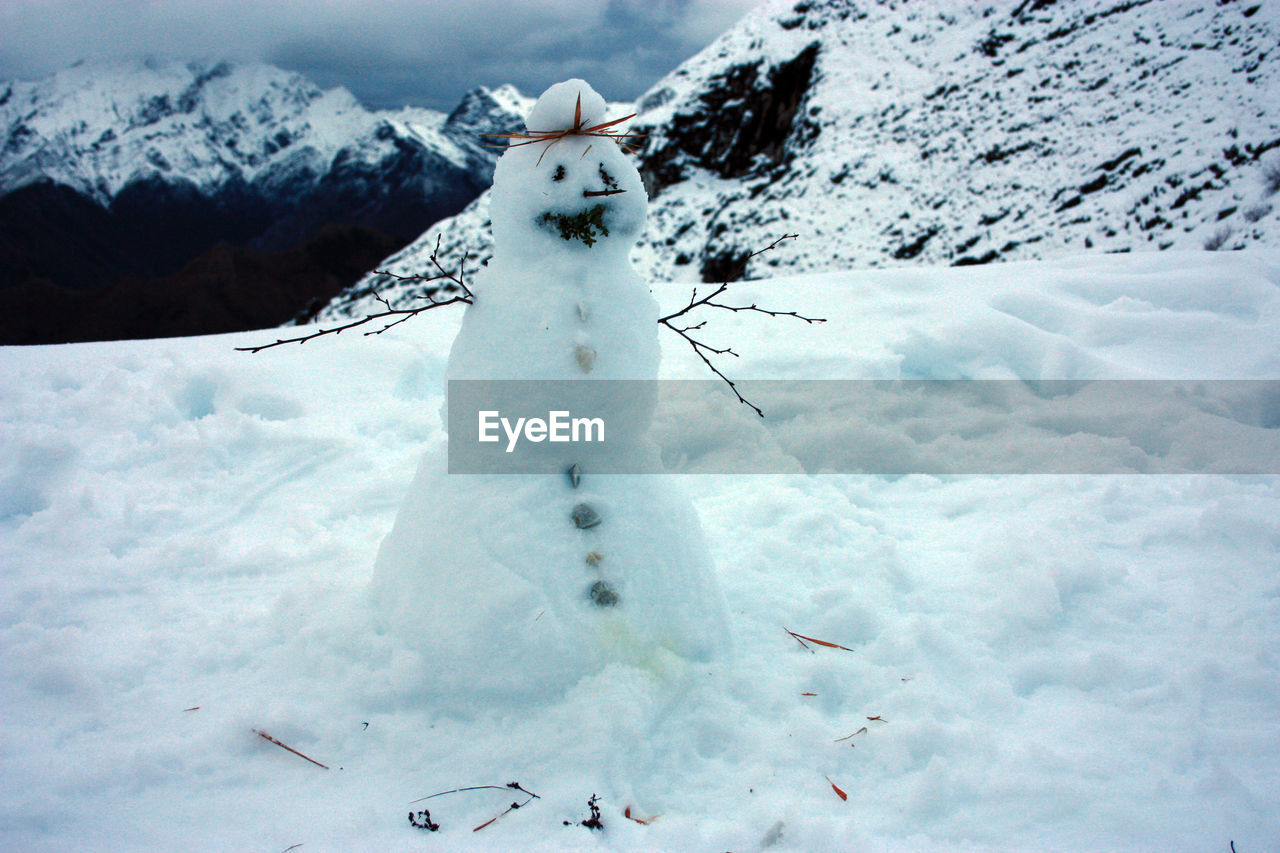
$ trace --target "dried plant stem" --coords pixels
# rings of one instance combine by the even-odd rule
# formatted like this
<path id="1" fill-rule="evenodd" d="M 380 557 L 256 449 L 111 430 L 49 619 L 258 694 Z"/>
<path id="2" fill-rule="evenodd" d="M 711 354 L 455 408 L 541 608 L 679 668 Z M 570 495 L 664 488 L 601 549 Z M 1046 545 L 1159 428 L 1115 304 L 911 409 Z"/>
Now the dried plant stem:
<path id="1" fill-rule="evenodd" d="M 495 147 L 517 147 L 540 143 L 546 144 L 543 155 L 556 143 L 566 138 L 574 136 L 587 136 L 611 139 L 618 143 L 626 151 L 634 153 L 629 146 L 629 142 L 643 138 L 645 134 L 617 131 L 615 126 L 635 117 L 635 113 L 588 127 L 584 125 L 581 110 L 581 94 L 576 99 L 574 122 L 570 128 L 551 130 L 529 130 L 525 133 L 514 132 L 491 134 L 482 134 L 482 136 L 507 140 L 505 146 L 495 143 Z"/>
<path id="2" fill-rule="evenodd" d="M 868 728 L 864 726 L 859 729 L 851 734 L 841 738 L 835 740 L 834 742 L 841 742 L 852 738 L 858 735 L 863 734 L 868 732 Z"/>
<path id="3" fill-rule="evenodd" d="M 524 802 L 514 802 L 499 814 L 485 822 L 473 828 L 473 833 L 490 825 L 510 812 L 526 806 L 534 799 L 541 799 L 538 795 L 524 788 L 517 782 L 511 782 L 504 786 L 485 785 L 462 787 L 439 792 L 411 801 L 411 805 L 442 796 L 464 792 L 480 790 L 516 790 L 528 796 Z M 426 814 L 425 824 L 420 824 L 415 820 L 413 812 L 409 815 L 410 822 L 417 826 L 434 830 L 439 828 L 439 824 L 431 825 L 429 813 L 424 811 L 418 814 Z"/>
<path id="4" fill-rule="evenodd" d="M 326 770 L 330 769 L 327 765 L 323 764 L 282 742 L 263 731 L 255 728 L 251 730 L 262 738 Z"/>
<path id="5" fill-rule="evenodd" d="M 541 797 L 523 788 L 518 782 L 512 782 L 504 786 L 486 785 L 463 787 L 440 792 L 420 798 L 410 802 L 411 805 L 441 796 L 462 792 L 478 790 L 507 790 L 511 789 L 518 790 L 527 795 L 532 799 Z"/>
<path id="6" fill-rule="evenodd" d="M 806 642 L 814 643 L 821 646 L 849 651 L 854 650 L 832 642 L 826 641 L 795 633 L 784 627 L 786 632 L 807 648 Z"/>

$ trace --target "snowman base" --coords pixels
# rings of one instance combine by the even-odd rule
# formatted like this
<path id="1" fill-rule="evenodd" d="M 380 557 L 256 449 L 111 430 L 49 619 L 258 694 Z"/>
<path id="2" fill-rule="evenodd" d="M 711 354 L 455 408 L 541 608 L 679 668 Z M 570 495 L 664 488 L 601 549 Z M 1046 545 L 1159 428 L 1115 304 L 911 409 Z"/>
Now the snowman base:
<path id="1" fill-rule="evenodd" d="M 425 457 L 393 528 L 381 546 L 369 591 L 373 610 L 385 631 L 425 661 L 421 684 L 409 686 L 415 694 L 436 694 L 445 704 L 503 697 L 528 701 L 559 694 L 613 662 L 652 670 L 660 660 L 707 661 L 723 657 L 728 648 L 726 618 L 696 512 L 669 477 L 653 475 L 585 475 L 575 488 L 570 478 L 526 475 L 449 475 L 442 451 Z M 595 523 L 581 528 L 572 517 L 584 504 L 595 516 Z M 656 667 L 669 675 L 674 669 L 667 663 Z"/>

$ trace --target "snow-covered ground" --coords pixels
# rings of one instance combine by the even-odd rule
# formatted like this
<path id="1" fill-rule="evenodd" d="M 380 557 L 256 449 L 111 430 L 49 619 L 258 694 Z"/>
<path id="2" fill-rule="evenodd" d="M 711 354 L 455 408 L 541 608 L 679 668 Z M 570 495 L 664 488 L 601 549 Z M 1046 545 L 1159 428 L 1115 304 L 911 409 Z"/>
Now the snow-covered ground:
<path id="1" fill-rule="evenodd" d="M 462 314 L 445 308 L 372 338 L 351 333 L 251 355 L 232 350 L 277 334 L 0 349 L 0 847 L 7 850 L 907 850 L 1277 850 L 1280 840 L 1280 478 L 1205 475 L 1019 476 L 685 476 L 680 483 L 697 505 L 731 615 L 729 659 L 684 672 L 611 666 L 562 694 L 444 714 L 425 697 L 433 662 L 374 630 L 363 589 L 420 457 L 439 448 L 445 359 Z M 1280 378 L 1280 253 L 1115 254 L 970 268 L 848 272 L 741 283 L 731 294 L 829 319 L 819 327 L 747 314 L 714 313 L 705 338 L 743 354 L 722 366 L 736 378 Z M 664 377 L 706 376 L 684 341 L 664 330 Z M 464 791 L 409 805 L 439 791 L 515 782 L 540 796 L 480 830 L 474 828 L 528 797 L 513 789 Z M 1263 399 L 1248 431 L 1274 433 L 1280 403 Z M 655 288 L 664 309 L 683 305 L 684 285 Z M 329 766 L 327 771 L 257 736 L 255 728 Z M 426 807 L 440 831 L 413 828 L 405 816 Z M 603 830 L 581 826 L 597 794 Z M 493 625 L 515 647 L 530 640 L 509 625 Z M 802 646 L 787 630 L 847 647 Z M 476 658 L 477 672 L 503 662 Z"/>

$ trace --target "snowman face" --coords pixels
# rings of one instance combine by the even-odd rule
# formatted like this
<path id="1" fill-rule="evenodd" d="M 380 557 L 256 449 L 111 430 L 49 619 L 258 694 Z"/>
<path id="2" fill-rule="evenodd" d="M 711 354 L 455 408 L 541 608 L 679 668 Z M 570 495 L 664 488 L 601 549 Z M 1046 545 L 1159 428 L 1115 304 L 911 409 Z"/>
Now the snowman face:
<path id="1" fill-rule="evenodd" d="M 518 246 L 527 250 L 598 254 L 615 250 L 629 251 L 642 232 L 647 211 L 647 198 L 638 172 L 614 140 L 582 136 L 508 150 L 498 164 L 490 209 L 494 226 L 495 249 L 505 251 Z"/>
<path id="2" fill-rule="evenodd" d="M 490 207 L 497 253 L 517 255 L 553 253 L 583 254 L 594 262 L 602 255 L 628 251 L 642 233 L 648 200 L 637 170 L 625 156 L 616 137 L 591 131 L 610 125 L 604 99 L 580 79 L 554 84 L 538 100 L 526 121 L 531 136 L 507 148 L 496 168 Z"/>
<path id="3" fill-rule="evenodd" d="M 531 213 L 536 227 L 545 237 L 590 250 L 599 243 L 618 242 L 633 245 L 642 228 L 647 206 L 647 200 L 635 169 L 611 140 L 584 138 L 568 138 L 550 144 L 540 154 L 543 162 L 535 164 L 536 182 L 542 183 L 540 197 Z"/>

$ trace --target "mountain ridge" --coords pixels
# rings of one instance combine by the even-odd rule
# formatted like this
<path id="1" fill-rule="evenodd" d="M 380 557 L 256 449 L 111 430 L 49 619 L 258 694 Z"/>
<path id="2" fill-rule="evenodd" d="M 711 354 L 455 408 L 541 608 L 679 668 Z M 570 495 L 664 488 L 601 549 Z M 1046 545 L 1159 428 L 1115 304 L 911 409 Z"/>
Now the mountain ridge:
<path id="1" fill-rule="evenodd" d="M 458 211 L 489 184 L 496 155 L 478 142 L 479 133 L 517 121 L 525 100 L 511 87 L 472 90 L 451 115 L 418 108 L 378 112 L 366 111 L 346 89 L 321 90 L 302 76 L 263 64 L 169 63 L 81 64 L 40 80 L 0 84 L 0 297 L 10 308 L 38 304 L 41 290 L 93 291 L 112 287 L 126 278 L 166 280 L 181 291 L 183 284 L 172 277 L 220 243 L 268 256 L 299 250 L 330 227 L 347 228 L 355 256 L 364 256 L 370 246 L 406 244 L 431 222 Z M 270 326 L 283 322 L 315 299 L 332 297 L 330 281 L 288 312 L 248 313 L 248 321 Z M 60 339 L 56 315 L 45 322 L 47 341 Z M 92 335 L 107 337 L 123 332 L 106 326 Z M 31 342 L 0 329 L 5 342 Z M 22 284 L 26 296 L 3 295 Z M 152 336 L 170 334 L 157 326 Z"/>
<path id="2" fill-rule="evenodd" d="M 974 2 L 949 4 L 830 2 L 766 2 L 639 98 L 631 129 L 649 135 L 638 155 L 651 197 L 648 229 L 634 260 L 653 281 L 715 281 L 788 272 L 925 263 L 962 264 L 1037 258 L 1073 251 L 1280 246 L 1280 106 L 1269 92 L 1280 91 L 1280 5 L 1230 2 L 1211 6 L 1186 0 L 1115 0 Z M 383 267 L 404 275 L 423 271 L 438 238 L 446 266 L 469 253 L 472 266 L 490 253 L 485 195 L 459 214 L 436 224 Z M 413 292 L 368 275 L 321 313 L 326 320 L 365 312 L 373 289 L 401 305 Z M 801 235 L 776 251 L 750 256 L 785 232 Z"/>

